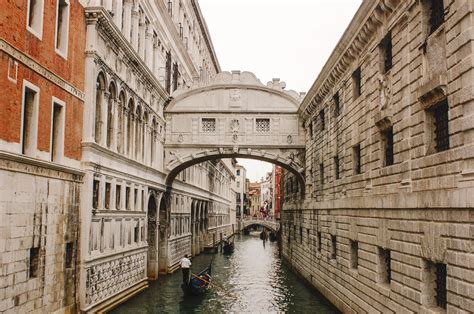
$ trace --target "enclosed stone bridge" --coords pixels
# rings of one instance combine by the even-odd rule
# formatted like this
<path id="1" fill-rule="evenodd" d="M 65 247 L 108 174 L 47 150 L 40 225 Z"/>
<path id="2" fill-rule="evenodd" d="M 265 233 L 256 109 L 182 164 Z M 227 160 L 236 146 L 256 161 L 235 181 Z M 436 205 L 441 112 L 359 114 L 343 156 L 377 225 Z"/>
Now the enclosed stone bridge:
<path id="1" fill-rule="evenodd" d="M 280 224 L 278 221 L 271 219 L 271 220 L 255 218 L 249 218 L 251 219 L 246 219 L 242 220 L 241 227 L 242 230 L 247 228 L 253 225 L 257 225 L 262 226 L 276 233 L 278 232 L 280 228 Z"/>
<path id="2" fill-rule="evenodd" d="M 204 161 L 225 158 L 245 158 L 261 160 L 276 164 L 295 174 L 303 191 L 304 187 L 303 165 L 304 157 L 304 132 L 297 112 L 302 96 L 294 91 L 285 90 L 285 83 L 276 78 L 264 85 L 250 72 L 233 71 L 220 73 L 208 84 L 197 83 L 189 88 L 175 91 L 170 102 L 165 110 L 166 125 L 165 164 L 169 172 L 166 182 L 170 188 L 175 177 L 185 168 Z"/>

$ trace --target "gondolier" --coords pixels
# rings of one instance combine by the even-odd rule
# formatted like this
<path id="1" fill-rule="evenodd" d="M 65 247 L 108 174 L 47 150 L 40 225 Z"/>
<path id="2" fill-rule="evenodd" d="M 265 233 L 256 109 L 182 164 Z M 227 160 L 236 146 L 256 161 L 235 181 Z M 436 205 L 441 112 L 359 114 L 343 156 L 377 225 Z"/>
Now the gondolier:
<path id="1" fill-rule="evenodd" d="M 185 256 L 181 259 L 180 264 L 182 270 L 183 278 L 183 282 L 184 284 L 188 284 L 190 276 L 190 267 L 192 263 L 191 262 L 189 259 L 187 254 L 185 254 Z"/>

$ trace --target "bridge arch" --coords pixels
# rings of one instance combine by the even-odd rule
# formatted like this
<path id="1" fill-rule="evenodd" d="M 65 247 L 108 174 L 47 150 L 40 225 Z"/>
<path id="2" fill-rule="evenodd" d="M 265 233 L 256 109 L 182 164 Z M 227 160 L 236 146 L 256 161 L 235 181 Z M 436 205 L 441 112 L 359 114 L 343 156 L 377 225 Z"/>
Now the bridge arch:
<path id="1" fill-rule="evenodd" d="M 231 71 L 219 73 L 212 81 L 206 84 L 199 82 L 189 88 L 177 90 L 165 110 L 165 117 L 167 121 L 165 151 L 165 167 L 169 172 L 166 179 L 166 184 L 170 190 L 176 176 L 187 167 L 206 161 L 227 158 L 245 158 L 265 161 L 278 165 L 295 174 L 303 192 L 304 188 L 305 133 L 299 119 L 298 108 L 303 96 L 293 91 L 285 91 L 285 83 L 276 78 L 264 85 L 250 72 Z"/>

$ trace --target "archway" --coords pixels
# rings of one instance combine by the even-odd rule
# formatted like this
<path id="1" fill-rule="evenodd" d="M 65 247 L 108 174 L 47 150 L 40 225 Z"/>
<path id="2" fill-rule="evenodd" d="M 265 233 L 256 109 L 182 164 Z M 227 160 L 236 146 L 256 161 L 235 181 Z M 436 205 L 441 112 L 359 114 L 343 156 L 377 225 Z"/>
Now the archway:
<path id="1" fill-rule="evenodd" d="M 157 231 L 158 223 L 156 198 L 152 192 L 149 197 L 148 206 L 148 233 L 147 237 L 148 245 L 147 273 L 148 279 L 154 280 L 158 278 L 158 233 Z"/>
<path id="2" fill-rule="evenodd" d="M 167 197 L 162 197 L 160 202 L 159 213 L 158 228 L 159 226 L 158 245 L 158 269 L 159 273 L 166 274 L 168 271 L 168 244 L 169 226 L 167 206 Z"/>

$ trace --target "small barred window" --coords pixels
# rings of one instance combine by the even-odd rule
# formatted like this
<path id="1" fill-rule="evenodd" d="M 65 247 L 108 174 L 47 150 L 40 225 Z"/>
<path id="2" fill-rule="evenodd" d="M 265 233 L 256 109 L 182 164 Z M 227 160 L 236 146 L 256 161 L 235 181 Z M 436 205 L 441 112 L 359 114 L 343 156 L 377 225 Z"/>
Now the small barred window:
<path id="1" fill-rule="evenodd" d="M 215 132 L 216 130 L 216 119 L 212 118 L 203 118 L 202 121 L 202 131 L 208 133 Z"/>
<path id="2" fill-rule="evenodd" d="M 256 131 L 259 132 L 269 132 L 270 130 L 270 119 L 256 119 Z"/>

